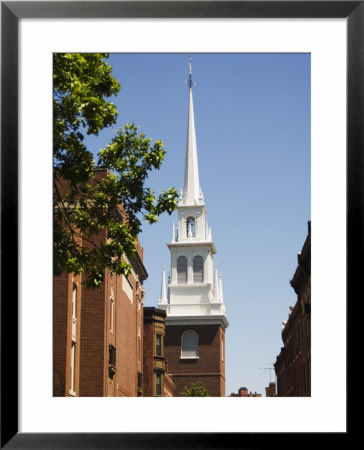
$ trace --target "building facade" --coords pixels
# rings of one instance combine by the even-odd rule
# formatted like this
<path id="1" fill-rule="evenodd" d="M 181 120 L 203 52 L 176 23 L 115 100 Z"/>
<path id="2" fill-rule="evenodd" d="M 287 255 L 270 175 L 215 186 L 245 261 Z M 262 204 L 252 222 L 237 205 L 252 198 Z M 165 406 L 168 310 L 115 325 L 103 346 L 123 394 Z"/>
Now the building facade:
<path id="1" fill-rule="evenodd" d="M 138 242 L 136 251 L 129 261 L 133 269 L 129 276 L 111 276 L 108 270 L 105 271 L 105 280 L 100 290 L 88 290 L 82 283 L 82 276 L 65 273 L 55 274 L 53 281 L 53 396 L 137 396 L 142 394 L 143 352 L 143 300 L 144 296 L 143 283 L 148 276 L 143 263 L 143 250 Z M 95 237 L 95 241 L 100 242 L 107 239 L 107 233 Z M 95 170 L 95 176 L 104 177 L 105 171 Z M 119 208 L 121 221 L 123 216 Z"/>
<path id="2" fill-rule="evenodd" d="M 236 393 L 231 393 L 229 397 L 262 397 L 262 395 L 255 392 L 253 394 L 250 390 L 250 393 L 246 387 L 244 387 L 239 388 L 237 395 Z"/>
<path id="3" fill-rule="evenodd" d="M 289 316 L 287 321 L 283 322 L 282 335 L 283 345 L 274 365 L 277 378 L 277 395 L 280 397 L 286 396 L 303 397 L 307 397 L 311 396 L 311 222 L 308 222 L 308 234 L 301 251 L 298 255 L 298 265 L 290 283 L 292 287 L 297 295 L 297 300 L 295 305 L 290 307 Z"/>
<path id="4" fill-rule="evenodd" d="M 167 372 L 167 365 L 165 357 L 164 345 L 165 339 L 165 323 L 166 311 L 152 307 L 144 307 L 144 326 L 143 349 L 143 396 L 156 397 L 166 396 L 173 397 L 175 388 L 174 384 Z"/>
<path id="5" fill-rule="evenodd" d="M 274 382 L 270 382 L 268 387 L 265 388 L 266 393 L 266 397 L 275 397 L 277 396 L 276 389 L 276 383 Z"/>
<path id="6" fill-rule="evenodd" d="M 189 86 L 189 101 L 184 186 L 178 201 L 178 228 L 173 224 L 172 239 L 168 246 L 171 257 L 171 274 L 168 283 L 168 296 L 165 287 L 165 276 L 163 270 L 161 297 L 157 307 L 166 311 L 165 355 L 168 360 L 169 370 L 176 387 L 176 396 L 180 396 L 185 387 L 196 381 L 202 382 L 211 396 L 225 396 L 225 331 L 228 324 L 223 298 L 222 281 L 213 260 L 216 249 L 212 239 L 211 230 L 208 226 L 204 198 L 200 189 L 192 91 L 193 86 L 190 61 Z"/>

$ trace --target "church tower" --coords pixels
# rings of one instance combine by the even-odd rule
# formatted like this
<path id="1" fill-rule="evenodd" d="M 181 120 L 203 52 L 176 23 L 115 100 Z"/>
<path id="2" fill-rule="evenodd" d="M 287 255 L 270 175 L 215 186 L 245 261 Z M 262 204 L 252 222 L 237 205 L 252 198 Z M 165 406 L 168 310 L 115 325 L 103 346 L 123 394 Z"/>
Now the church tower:
<path id="1" fill-rule="evenodd" d="M 216 252 L 210 229 L 207 222 L 205 202 L 199 183 L 199 177 L 192 90 L 193 84 L 190 58 L 189 63 L 189 99 L 187 137 L 184 182 L 184 188 L 181 192 L 178 203 L 178 228 L 173 222 L 172 239 L 168 246 L 171 256 L 171 274 L 168 280 L 168 291 L 165 285 L 165 272 L 163 267 L 161 296 L 157 307 L 166 310 L 166 331 L 164 347 L 165 356 L 168 361 L 168 370 L 176 386 L 176 396 L 180 396 L 185 387 L 200 380 L 207 389 L 210 396 L 225 397 L 225 330 L 228 325 L 223 299 L 222 280 L 213 261 L 213 256 Z"/>

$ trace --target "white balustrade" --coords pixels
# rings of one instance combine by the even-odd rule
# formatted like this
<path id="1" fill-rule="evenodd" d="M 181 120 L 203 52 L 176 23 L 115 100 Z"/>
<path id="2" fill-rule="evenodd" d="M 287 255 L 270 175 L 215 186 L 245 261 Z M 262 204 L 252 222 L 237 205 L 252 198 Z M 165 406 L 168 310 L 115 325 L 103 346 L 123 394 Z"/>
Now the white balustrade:
<path id="1" fill-rule="evenodd" d="M 224 315 L 224 310 L 223 305 L 219 304 L 168 304 L 166 310 L 167 308 L 167 316 L 202 315 Z"/>

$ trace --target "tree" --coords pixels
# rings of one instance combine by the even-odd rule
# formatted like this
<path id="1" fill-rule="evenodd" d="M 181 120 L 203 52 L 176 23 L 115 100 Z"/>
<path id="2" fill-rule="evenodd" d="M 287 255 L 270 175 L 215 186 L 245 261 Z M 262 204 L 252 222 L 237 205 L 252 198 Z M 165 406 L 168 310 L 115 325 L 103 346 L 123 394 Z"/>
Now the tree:
<path id="1" fill-rule="evenodd" d="M 185 387 L 183 393 L 182 391 L 182 396 L 187 397 L 208 397 L 209 395 L 208 391 L 204 385 L 200 382 L 194 382 L 196 383 L 191 383 L 189 387 Z"/>
<path id="2" fill-rule="evenodd" d="M 152 142 L 133 124 L 127 124 L 117 132 L 109 145 L 99 151 L 97 167 L 105 170 L 103 178 L 95 177 L 95 164 L 93 156 L 85 144 L 85 135 L 98 135 L 101 130 L 116 123 L 117 113 L 115 105 L 107 99 L 120 92 L 120 84 L 111 74 L 112 67 L 105 61 L 107 54 L 54 54 L 53 97 L 53 133 L 54 225 L 54 271 L 59 272 L 65 270 L 69 273 L 81 274 L 87 287 L 92 288 L 101 287 L 106 267 L 113 274 L 128 274 L 131 268 L 124 256 L 130 257 L 135 251 L 137 237 L 141 230 L 142 219 L 153 224 L 164 211 L 171 214 L 176 207 L 177 192 L 173 187 L 161 192 L 157 198 L 152 190 L 145 183 L 151 170 L 160 168 L 166 152 L 161 141 Z M 101 235 L 105 238 L 101 241 L 96 238 Z"/>

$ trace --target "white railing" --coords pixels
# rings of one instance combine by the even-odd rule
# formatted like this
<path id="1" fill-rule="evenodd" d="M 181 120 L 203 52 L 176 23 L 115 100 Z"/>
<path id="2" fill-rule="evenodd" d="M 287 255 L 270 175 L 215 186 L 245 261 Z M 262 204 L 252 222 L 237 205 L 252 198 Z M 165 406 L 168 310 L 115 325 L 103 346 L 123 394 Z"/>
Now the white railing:
<path id="1" fill-rule="evenodd" d="M 168 305 L 167 308 L 167 315 L 174 315 L 172 316 L 179 315 L 210 315 L 211 311 L 211 305 L 209 304 L 177 304 L 175 305 Z"/>

